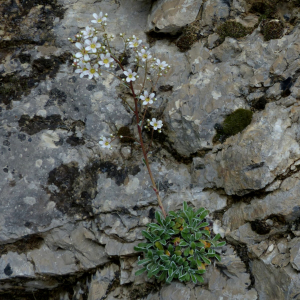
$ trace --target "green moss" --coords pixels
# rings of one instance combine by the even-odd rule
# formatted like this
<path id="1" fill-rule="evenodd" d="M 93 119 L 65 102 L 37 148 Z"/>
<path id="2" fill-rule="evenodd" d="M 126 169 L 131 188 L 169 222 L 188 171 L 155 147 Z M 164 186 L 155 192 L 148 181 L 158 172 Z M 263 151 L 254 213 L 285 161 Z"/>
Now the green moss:
<path id="1" fill-rule="evenodd" d="M 234 135 L 240 132 L 244 129 L 251 123 L 253 112 L 249 110 L 245 109 L 237 109 L 237 110 L 233 112 L 233 113 L 226 117 L 223 123 L 223 130 L 225 134 L 229 136 Z"/>
<path id="2" fill-rule="evenodd" d="M 272 20 L 270 21 L 264 20 L 261 25 L 261 33 L 263 34 L 265 42 L 266 41 L 268 41 L 272 39 L 277 39 L 281 38 L 282 35 L 284 30 L 284 26 L 281 21 L 277 20 Z"/>
<path id="3" fill-rule="evenodd" d="M 249 110 L 245 109 L 238 109 L 226 117 L 222 125 L 220 124 L 215 124 L 214 128 L 217 132 L 213 140 L 214 142 L 221 141 L 219 142 L 223 142 L 230 136 L 231 136 L 235 135 L 243 130 L 251 123 L 253 112 Z"/>
<path id="4" fill-rule="evenodd" d="M 242 25 L 242 24 L 235 21 L 226 21 L 226 22 L 222 24 L 218 27 L 216 31 L 219 35 L 221 39 L 222 43 L 224 41 L 226 37 L 239 38 L 243 37 L 253 32 L 253 28 L 248 28 Z"/>
<path id="5" fill-rule="evenodd" d="M 122 127 L 118 130 L 117 136 L 118 134 L 118 136 L 122 136 L 124 137 L 120 138 L 120 142 L 123 143 L 133 143 L 134 141 L 132 137 L 133 137 L 130 131 L 129 127 L 125 126 L 124 126 Z"/>

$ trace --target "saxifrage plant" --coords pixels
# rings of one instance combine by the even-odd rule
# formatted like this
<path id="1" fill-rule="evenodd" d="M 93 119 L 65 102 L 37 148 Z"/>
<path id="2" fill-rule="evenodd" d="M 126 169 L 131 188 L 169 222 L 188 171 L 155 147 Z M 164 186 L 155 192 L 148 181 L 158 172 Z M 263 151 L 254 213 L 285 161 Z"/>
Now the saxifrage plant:
<path id="1" fill-rule="evenodd" d="M 213 248 L 223 246 L 225 242 L 219 243 L 220 234 L 211 238 L 207 222 L 203 221 L 209 212 L 203 208 L 195 211 L 184 202 L 182 211 L 166 213 L 150 167 L 148 156 L 152 151 L 153 145 L 152 140 L 154 131 L 162 132 L 163 120 L 145 119 L 149 109 L 156 100 L 156 86 L 160 78 L 167 74 L 171 68 L 166 62 L 156 58 L 152 58 L 152 54 L 137 36 L 126 37 L 124 33 L 117 35 L 124 41 L 124 51 L 118 54 L 113 43 L 115 36 L 106 32 L 107 20 L 107 15 L 100 12 L 97 16 L 94 12 L 92 23 L 98 25 L 97 29 L 88 26 L 75 36 L 75 40 L 69 39 L 77 48 L 77 52 L 74 56 L 74 61 L 73 65 L 81 78 L 85 76 L 94 81 L 104 78 L 108 74 L 112 75 L 124 85 L 133 100 L 133 105 L 124 100 L 127 106 L 133 113 L 137 130 L 137 135 L 133 137 L 129 130 L 125 137 L 122 133 L 124 127 L 119 128 L 118 132 L 108 137 L 101 136 L 99 143 L 102 148 L 112 149 L 112 143 L 118 139 L 122 142 L 130 140 L 141 149 L 143 161 L 147 168 L 153 188 L 163 215 L 156 211 L 155 217 L 158 223 L 148 224 L 148 230 L 142 232 L 149 243 L 140 243 L 134 250 L 145 253 L 145 257 L 137 263 L 145 266 L 140 270 L 135 275 L 148 271 L 148 277 L 156 276 L 160 281 L 166 280 L 169 284 L 174 278 L 183 281 L 203 282 L 202 275 L 205 271 L 206 265 L 211 263 L 211 258 L 221 259 Z M 151 139 L 143 134 L 144 130 L 151 131 Z M 134 58 L 130 60 L 132 53 Z"/>
<path id="2" fill-rule="evenodd" d="M 159 212 L 154 213 L 157 223 L 146 224 L 149 229 L 142 231 L 143 236 L 149 241 L 145 243 L 139 243 L 135 250 L 137 251 L 144 252 L 144 260 L 139 257 L 138 264 L 144 267 L 136 272 L 137 276 L 147 271 L 149 279 L 154 276 L 160 281 L 165 281 L 169 283 L 174 279 L 178 279 L 183 282 L 192 280 L 195 284 L 198 280 L 201 284 L 204 278 L 200 276 L 206 272 L 206 265 L 211 265 L 211 258 L 221 260 L 220 254 L 216 253 L 215 248 L 224 246 L 226 242 L 219 242 L 220 234 L 215 235 L 212 239 L 209 227 L 209 223 L 205 221 L 205 217 L 208 215 L 209 211 L 203 208 L 201 208 L 195 211 L 184 202 L 183 209 L 177 212 L 171 210 L 165 220 Z"/>

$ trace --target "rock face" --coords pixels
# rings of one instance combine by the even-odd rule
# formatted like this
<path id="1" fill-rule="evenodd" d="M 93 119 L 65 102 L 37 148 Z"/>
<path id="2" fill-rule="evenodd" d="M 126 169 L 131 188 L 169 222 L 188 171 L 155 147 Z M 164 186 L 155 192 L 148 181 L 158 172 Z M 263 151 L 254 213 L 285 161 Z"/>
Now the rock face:
<path id="1" fill-rule="evenodd" d="M 299 3 L 294 1 L 222 0 L 160 0 L 152 2 L 146 0 L 96 1 L 92 0 L 18 1 L 3 0 L 0 4 L 0 225 L 0 300 L 47 299 L 51 300 L 146 299 L 217 299 L 277 300 L 300 299 L 300 201 L 300 145 L 300 105 L 300 84 Z M 204 284 L 183 284 L 176 280 L 170 285 L 160 284 L 144 275 L 136 276 L 138 255 L 133 247 L 143 240 L 141 232 L 153 218 L 158 206 L 148 173 L 137 146 L 131 142 L 117 143 L 112 151 L 103 150 L 98 144 L 100 136 L 114 133 L 124 127 L 132 136 L 136 135 L 135 125 L 125 100 L 130 104 L 130 96 L 112 75 L 107 74 L 97 81 L 81 78 L 73 72 L 72 57 L 76 50 L 68 40 L 91 23 L 93 13 L 108 13 L 108 32 L 116 35 L 121 32 L 139 37 L 155 57 L 172 65 L 170 72 L 158 81 L 155 91 L 157 99 L 148 117 L 163 118 L 163 133 L 155 140 L 156 149 L 150 156 L 151 166 L 166 210 L 180 209 L 184 200 L 198 209 L 201 205 L 209 210 L 214 232 L 225 238 L 228 244 L 220 250 L 222 261 L 208 267 Z M 217 131 L 226 117 L 239 108 L 253 111 L 251 123 L 242 131 L 225 139 L 217 138 Z M 229 31 L 223 42 L 218 33 L 218 27 L 227 21 L 237 21 L 247 28 L 249 34 L 237 40 Z M 267 28 L 258 22 L 263 18 L 270 22 L 283 24 L 284 29 L 278 39 L 266 40 L 263 34 Z M 116 50 L 123 51 L 120 38 L 112 42 Z M 133 63 L 134 57 L 128 57 L 128 64 Z"/>

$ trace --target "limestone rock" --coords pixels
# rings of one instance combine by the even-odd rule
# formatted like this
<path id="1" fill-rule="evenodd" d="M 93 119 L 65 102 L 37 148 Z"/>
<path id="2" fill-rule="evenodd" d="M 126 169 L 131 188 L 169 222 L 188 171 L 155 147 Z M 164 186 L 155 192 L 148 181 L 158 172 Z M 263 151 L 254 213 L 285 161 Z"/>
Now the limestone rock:
<path id="1" fill-rule="evenodd" d="M 229 15 L 230 11 L 230 1 L 213 0 L 209 0 L 204 3 L 203 9 L 202 20 L 204 27 L 205 25 L 212 26 L 213 22 L 218 22 L 226 20 L 226 19 Z"/>
<path id="2" fill-rule="evenodd" d="M 119 272 L 119 268 L 116 264 L 112 264 L 108 267 L 107 267 L 100 271 L 97 271 L 92 277 L 88 296 L 88 300 L 95 300 L 103 298 L 109 290 L 109 288 L 113 282 L 118 276 Z"/>
<path id="3" fill-rule="evenodd" d="M 227 194 L 231 194 L 244 195 L 251 191 L 261 189 L 271 182 L 280 174 L 284 173 L 289 165 L 300 156 L 300 151 L 299 144 L 295 141 L 296 131 L 296 126 L 292 126 L 290 118 L 292 111 L 290 108 L 279 108 L 273 103 L 267 105 L 264 112 L 256 114 L 253 119 L 251 124 L 241 133 L 228 139 L 224 145 L 218 150 L 212 152 L 205 156 L 203 160 L 194 159 L 194 169 L 193 178 L 194 182 L 204 187 L 220 187 L 224 188 Z M 199 164 L 203 165 L 203 168 L 198 168 Z M 274 159 L 274 157 L 280 157 L 280 159 Z"/>
<path id="4" fill-rule="evenodd" d="M 78 268 L 74 254 L 70 251 L 66 250 L 65 251 L 61 250 L 57 250 L 56 252 L 52 252 L 48 247 L 44 245 L 43 247 L 37 250 L 33 250 L 27 254 L 29 260 L 33 260 L 35 267 L 35 273 L 42 275 L 52 275 L 56 274 L 63 275 L 70 273 L 74 273 L 74 272 L 78 271 Z"/>
<path id="5" fill-rule="evenodd" d="M 291 264 L 295 270 L 296 269 L 298 272 L 300 269 L 300 243 L 296 243 L 291 249 L 290 252 L 291 256 L 290 260 Z"/>
<path id="6" fill-rule="evenodd" d="M 252 264 L 252 272 L 255 278 L 255 287 L 258 293 L 260 299 L 264 299 L 268 300 L 275 299 L 281 300 L 297 298 L 299 293 L 299 277 L 296 271 L 292 269 L 289 265 L 284 268 L 277 268 L 271 265 L 265 265 L 262 261 L 254 260 Z"/>
<path id="7" fill-rule="evenodd" d="M 194 0 L 158 0 L 154 5 L 148 18 L 148 30 L 153 30 L 159 32 L 169 33 L 174 34 L 186 25 L 193 22 L 196 18 L 202 4 L 202 0 L 198 1 Z"/>
<path id="8" fill-rule="evenodd" d="M 35 276 L 34 268 L 32 263 L 28 261 L 25 254 L 20 254 L 20 255 L 15 252 L 8 252 L 8 253 L 1 256 L 0 263 L 1 269 L 0 278 L 2 279 L 6 279 L 15 277 L 34 278 Z"/>

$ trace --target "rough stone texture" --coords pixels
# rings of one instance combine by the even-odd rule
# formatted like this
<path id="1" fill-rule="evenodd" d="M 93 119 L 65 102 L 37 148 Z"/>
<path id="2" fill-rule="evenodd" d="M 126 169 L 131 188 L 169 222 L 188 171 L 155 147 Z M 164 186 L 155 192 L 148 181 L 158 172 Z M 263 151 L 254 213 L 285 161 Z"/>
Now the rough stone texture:
<path id="1" fill-rule="evenodd" d="M 217 27 L 227 20 L 234 20 L 248 27 L 255 27 L 261 13 L 249 12 L 256 0 L 158 1 L 152 4 L 147 0 L 96 1 L 92 0 L 22 1 L 3 0 L 0 4 L 0 190 L 0 298 L 4 300 L 53 300 L 146 299 L 150 300 L 189 299 L 248 300 L 300 299 L 299 264 L 300 207 L 299 203 L 300 137 L 299 129 L 300 115 L 300 59 L 299 28 L 300 8 L 292 1 L 278 1 L 276 15 L 285 25 L 285 36 L 265 42 L 258 26 L 251 34 L 239 39 L 227 37 L 222 44 L 216 31 Z M 164 80 L 160 78 L 156 92 L 157 100 L 150 111 L 151 117 L 163 118 L 163 131 L 150 158 L 152 169 L 167 211 L 180 209 L 184 200 L 196 208 L 203 206 L 210 210 L 209 221 L 213 223 L 213 231 L 226 239 L 228 245 L 220 249 L 222 261 L 207 268 L 204 285 L 182 284 L 176 281 L 169 285 L 161 285 L 143 275 L 135 277 L 138 255 L 132 248 L 144 239 L 140 232 L 153 220 L 157 204 L 141 154 L 135 145 L 118 143 L 110 153 L 98 146 L 99 136 L 113 133 L 126 125 L 134 136 L 136 132 L 131 114 L 122 100 L 131 100 L 114 76 L 108 75 L 96 82 L 77 76 L 71 64 L 74 47 L 67 39 L 90 24 L 93 12 L 108 13 L 109 34 L 123 32 L 129 36 L 136 35 L 149 45 L 152 55 L 171 64 L 171 69 Z M 251 124 L 238 134 L 223 141 L 215 141 L 215 126 L 238 108 L 250 109 L 254 112 Z M 113 45 L 119 52 L 124 48 L 117 38 Z M 193 26 L 193 43 L 187 34 Z M 132 55 L 128 60 L 130 65 L 134 59 Z"/>
<path id="2" fill-rule="evenodd" d="M 296 139 L 298 124 L 293 124 L 293 119 L 296 113 L 294 106 L 289 108 L 279 107 L 275 103 L 267 104 L 265 111 L 255 114 L 251 124 L 241 133 L 228 139 L 225 143 L 204 157 L 204 159 L 194 158 L 194 181 L 202 187 L 211 187 L 224 188 L 227 194 L 231 194 L 243 195 L 253 191 L 262 189 L 274 181 L 276 177 L 285 173 L 294 162 L 300 158 L 300 150 L 299 145 Z M 203 168 L 198 167 L 203 164 Z"/>
<path id="3" fill-rule="evenodd" d="M 170 33 L 174 34 L 178 31 L 184 26 L 188 24 L 193 22 L 196 18 L 202 4 L 202 0 L 159 0 L 154 4 L 148 17 L 148 30 L 153 30 L 159 32 Z"/>

